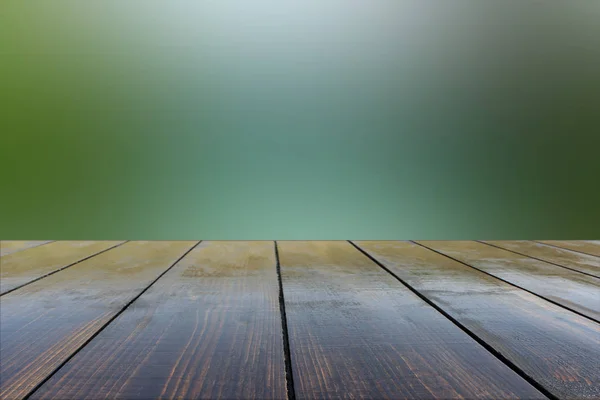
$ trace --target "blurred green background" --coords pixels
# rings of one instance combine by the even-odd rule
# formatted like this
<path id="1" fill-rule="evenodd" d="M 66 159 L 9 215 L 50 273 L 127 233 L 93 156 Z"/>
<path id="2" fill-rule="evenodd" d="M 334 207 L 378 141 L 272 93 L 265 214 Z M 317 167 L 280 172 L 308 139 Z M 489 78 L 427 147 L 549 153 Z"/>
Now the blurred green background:
<path id="1" fill-rule="evenodd" d="M 41 1 L 3 0 L 0 9 L 0 239 L 15 239 L 591 239 L 600 237 L 600 1 L 561 1 L 404 1 L 310 0 L 293 4 L 271 0 L 241 1 L 69 0 Z"/>

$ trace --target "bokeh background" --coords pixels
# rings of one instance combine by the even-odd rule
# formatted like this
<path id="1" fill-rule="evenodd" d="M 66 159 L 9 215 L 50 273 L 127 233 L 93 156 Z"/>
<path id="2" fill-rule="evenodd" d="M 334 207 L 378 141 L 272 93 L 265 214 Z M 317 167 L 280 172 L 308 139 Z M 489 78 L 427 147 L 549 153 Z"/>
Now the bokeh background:
<path id="1" fill-rule="evenodd" d="M 267 0 L 86 0 L 3 0 L 0 9 L 0 238 L 9 239 L 600 239 L 600 1 L 464 0 L 443 1 L 403 0 L 309 0 L 298 2 Z"/>

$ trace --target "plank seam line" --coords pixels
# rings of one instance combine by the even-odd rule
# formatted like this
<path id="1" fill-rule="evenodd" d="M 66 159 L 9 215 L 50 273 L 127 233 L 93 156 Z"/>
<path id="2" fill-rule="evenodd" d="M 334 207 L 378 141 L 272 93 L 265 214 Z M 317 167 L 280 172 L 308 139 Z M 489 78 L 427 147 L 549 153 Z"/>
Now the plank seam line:
<path id="1" fill-rule="evenodd" d="M 28 250 L 32 249 L 49 244 L 56 242 L 57 241 L 46 241 L 46 242 L 29 247 L 22 249 L 16 251 L 8 254 L 6 256 L 10 254 L 13 254 Z M 1 242 L 3 241 L 0 241 L 0 251 L 1 249 Z M 3 255 L 2 257 L 4 257 Z"/>
<path id="2" fill-rule="evenodd" d="M 394 273 L 384 265 L 360 247 L 351 241 L 349 241 L 350 244 L 397 280 L 412 292 L 445 317 L 483 347 L 490 353 L 506 365 L 510 369 L 551 400 L 560 400 L 553 394 L 519 367 L 482 339 L 428 298 Z"/>
<path id="3" fill-rule="evenodd" d="M 173 268 L 186 256 L 198 246 L 202 242 L 200 241 L 195 244 L 182 255 L 171 265 L 156 278 L 137 295 L 133 298 L 104 324 L 89 338 L 61 363 L 39 383 L 26 394 L 23 398 L 23 400 L 27 400 L 40 388 L 49 380 L 64 366 L 86 346 L 105 329 L 128 308 L 140 297 L 148 290 L 161 278 Z"/>
<path id="4" fill-rule="evenodd" d="M 438 251 L 427 246 L 416 242 L 410 241 L 413 243 L 420 246 L 425 248 L 435 253 L 448 258 L 463 265 L 467 266 L 491 277 L 524 291 L 553 304 L 592 321 L 596 323 L 600 323 L 600 321 L 592 317 L 586 315 L 578 311 L 534 292 L 530 290 L 508 281 L 476 267 L 453 257 Z"/>
<path id="5" fill-rule="evenodd" d="M 293 379 L 291 352 L 289 343 L 289 339 L 285 301 L 281 271 L 281 267 L 278 248 L 277 241 L 274 241 L 274 245 L 276 261 L 276 266 L 279 288 L 279 300 L 281 319 L 284 350 L 284 358 L 286 381 L 287 396 L 288 400 L 295 400 L 295 389 Z"/>
<path id="6" fill-rule="evenodd" d="M 3 296 L 21 288 L 36 282 L 44 278 L 66 269 L 81 263 L 89 259 L 111 250 L 120 246 L 128 242 L 127 240 L 116 245 L 103 250 L 88 256 L 84 258 L 70 264 L 59 268 L 46 274 L 11 289 L 5 292 L 0 294 L 0 296 Z"/>
<path id="7" fill-rule="evenodd" d="M 594 257 L 600 258 L 600 256 L 593 254 L 577 250 L 567 248 L 552 244 L 547 243 L 543 243 L 539 241 L 535 240 L 531 241 L 541 245 L 548 246 L 567 251 L 572 252 L 578 253 Z"/>
<path id="8" fill-rule="evenodd" d="M 585 272 L 568 267 L 549 261 L 544 260 L 539 258 L 522 253 L 502 247 L 489 243 L 482 241 L 476 240 L 474 241 L 483 244 L 503 250 L 526 257 L 556 266 L 567 269 L 571 271 L 579 273 L 593 277 L 600 280 L 600 276 L 597 276 L 590 273 Z"/>

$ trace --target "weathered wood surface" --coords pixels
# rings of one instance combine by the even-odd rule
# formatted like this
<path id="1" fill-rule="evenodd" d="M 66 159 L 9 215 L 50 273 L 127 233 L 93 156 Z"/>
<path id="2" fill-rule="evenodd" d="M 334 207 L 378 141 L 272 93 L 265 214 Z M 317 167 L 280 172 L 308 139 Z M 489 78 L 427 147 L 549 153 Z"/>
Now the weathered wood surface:
<path id="1" fill-rule="evenodd" d="M 426 297 L 503 355 L 557 397 L 567 399 L 583 398 L 600 399 L 600 386 L 598 382 L 600 371 L 600 325 L 478 271 L 413 243 L 405 242 L 356 242 L 357 245 L 386 267 L 393 273 Z"/>
<path id="2" fill-rule="evenodd" d="M 8 400 L 23 398 L 85 343 L 129 302 L 197 243 L 195 242 L 130 242 L 82 262 L 75 267 L 68 268 L 2 296 L 0 303 L 0 344 L 1 358 L 0 373 L 2 378 L 0 384 L 0 398 Z"/>
<path id="3" fill-rule="evenodd" d="M 423 245 L 440 252 L 506 281 L 519 286 L 536 294 L 598 321 L 600 317 L 600 279 L 563 268 L 544 262 L 481 243 L 470 241 L 418 241 Z"/>
<path id="4" fill-rule="evenodd" d="M 8 255 L 13 253 L 42 245 L 52 241 L 18 241 L 0 240 L 0 256 Z"/>
<path id="5" fill-rule="evenodd" d="M 539 398 L 544 397 L 528 383 L 451 322 L 352 246 L 347 242 L 278 242 L 289 334 L 292 366 L 296 396 L 302 399 L 326 398 L 415 399 L 483 398 L 487 399 L 516 398 Z"/>
<path id="6" fill-rule="evenodd" d="M 555 246 L 574 251 L 580 252 L 586 254 L 595 256 L 600 257 L 600 241 L 594 241 L 590 240 L 586 241 L 580 240 L 582 241 L 538 241 L 538 242 L 553 246 Z"/>
<path id="7" fill-rule="evenodd" d="M 37 391 L 31 398 L 40 399 L 94 398 L 128 399 L 180 398 L 185 399 L 284 399 L 286 395 L 285 370 L 281 319 L 278 299 L 279 291 L 274 246 L 274 242 L 203 242 L 159 280 Z"/>
<path id="8" fill-rule="evenodd" d="M 529 241 L 486 241 L 483 243 L 488 243 L 501 248 L 506 249 L 532 257 L 568 268 L 596 276 L 600 278 L 600 258 L 595 256 L 583 254 L 538 243 Z"/>
<path id="9" fill-rule="evenodd" d="M 4 256 L 0 258 L 0 294 L 5 293 L 35 280 L 62 269 L 72 264 L 111 248 L 121 243 L 116 241 L 60 241 L 28 249 L 24 251 L 17 252 Z"/>

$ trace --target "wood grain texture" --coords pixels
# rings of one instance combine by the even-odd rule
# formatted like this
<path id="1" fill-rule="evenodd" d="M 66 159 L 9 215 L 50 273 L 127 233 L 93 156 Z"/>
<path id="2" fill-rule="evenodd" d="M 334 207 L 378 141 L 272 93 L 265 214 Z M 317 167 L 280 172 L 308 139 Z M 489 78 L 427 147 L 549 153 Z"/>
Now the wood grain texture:
<path id="1" fill-rule="evenodd" d="M 600 375 L 600 325 L 478 271 L 415 244 L 406 242 L 356 242 L 357 245 L 475 334 L 502 354 L 557 397 L 567 399 L 600 399 L 600 386 L 597 379 Z"/>
<path id="2" fill-rule="evenodd" d="M 600 257 L 600 241 L 584 241 L 538 241 L 541 243 L 559 247 L 566 249 Z"/>
<path id="3" fill-rule="evenodd" d="M 129 242 L 123 245 L 82 262 L 75 267 L 66 269 L 3 296 L 0 302 L 0 336 L 1 366 L 0 399 L 20 399 L 47 377 L 139 293 L 197 242 Z"/>
<path id="4" fill-rule="evenodd" d="M 529 241 L 485 241 L 485 243 L 489 243 L 496 246 L 529 256 L 534 257 L 552 263 L 600 277 L 600 258 L 598 257 L 579 253 Z"/>
<path id="5" fill-rule="evenodd" d="M 600 320 L 600 279 L 579 273 L 534 259 L 481 243 L 469 241 L 419 241 L 419 243 L 511 283 L 521 287 L 596 320 Z"/>
<path id="6" fill-rule="evenodd" d="M 369 399 L 436 399 L 466 398 L 470 399 L 543 398 L 540 393 L 450 321 L 357 250 L 347 242 L 278 242 L 289 334 L 292 366 L 297 397 L 303 399 L 338 398 Z"/>
<path id="7" fill-rule="evenodd" d="M 108 249 L 123 242 L 111 241 L 59 241 L 32 248 L 4 256 L 0 260 L 0 294 L 5 293 L 15 288 L 61 269 L 69 265 Z"/>
<path id="8" fill-rule="evenodd" d="M 0 256 L 3 256 L 34 247 L 36 247 L 50 242 L 52 241 L 16 241 L 0 240 Z"/>
<path id="9" fill-rule="evenodd" d="M 32 395 L 33 399 L 92 399 L 99 398 L 122 399 L 284 399 L 286 395 L 285 368 L 280 314 L 278 298 L 279 291 L 273 242 L 203 242 L 160 279 L 37 391 Z"/>

